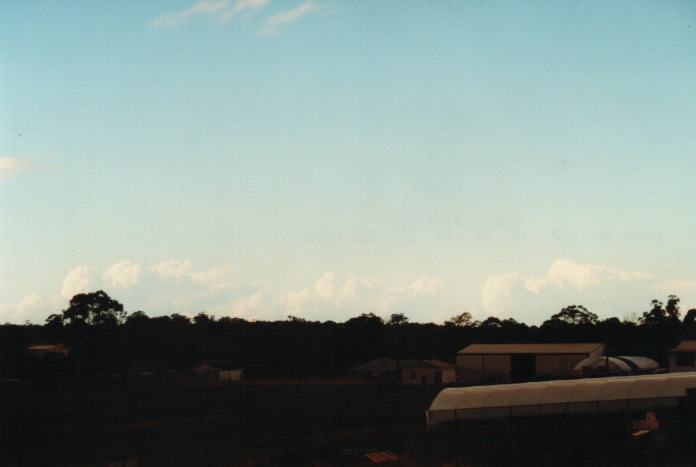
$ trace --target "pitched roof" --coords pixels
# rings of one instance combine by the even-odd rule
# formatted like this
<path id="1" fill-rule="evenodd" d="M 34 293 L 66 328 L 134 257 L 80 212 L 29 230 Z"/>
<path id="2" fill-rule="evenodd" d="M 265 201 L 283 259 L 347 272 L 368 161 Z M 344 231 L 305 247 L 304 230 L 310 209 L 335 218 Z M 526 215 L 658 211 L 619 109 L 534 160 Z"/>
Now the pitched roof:
<path id="1" fill-rule="evenodd" d="M 429 359 L 427 360 L 418 360 L 402 365 L 402 368 L 454 368 L 455 365 L 436 359 Z"/>
<path id="2" fill-rule="evenodd" d="M 599 347 L 603 347 L 605 344 L 597 343 L 558 343 L 554 344 L 472 344 L 459 351 L 458 354 L 588 354 L 594 351 Z"/>
<path id="3" fill-rule="evenodd" d="M 403 367 L 413 362 L 415 360 L 401 360 L 399 361 L 387 358 L 378 358 L 362 364 L 360 364 L 347 370 L 349 372 L 367 373 L 368 372 L 372 373 L 383 372 L 392 372 L 397 371 L 399 367 Z"/>
<path id="4" fill-rule="evenodd" d="M 243 367 L 231 361 L 227 360 L 206 360 L 201 365 L 197 367 L 198 370 L 221 371 L 242 370 Z"/>
<path id="5" fill-rule="evenodd" d="M 696 340 L 684 340 L 679 343 L 676 347 L 670 350 L 670 352 L 696 352 Z"/>

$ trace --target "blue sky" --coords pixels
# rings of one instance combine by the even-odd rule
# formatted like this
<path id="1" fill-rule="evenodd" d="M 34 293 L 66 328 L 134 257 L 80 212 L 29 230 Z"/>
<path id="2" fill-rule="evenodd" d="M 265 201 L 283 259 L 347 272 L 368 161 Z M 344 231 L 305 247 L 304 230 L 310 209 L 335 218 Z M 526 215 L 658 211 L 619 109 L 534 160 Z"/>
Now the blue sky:
<path id="1" fill-rule="evenodd" d="M 689 1 L 645 2 L 497 2 L 207 0 L 97 2 L 69 1 L 0 2 L 0 322 L 43 322 L 48 315 L 64 310 L 73 294 L 103 289 L 131 312 L 141 310 L 152 316 L 179 313 L 275 320 L 291 315 L 309 319 L 342 321 L 369 311 L 384 317 L 403 312 L 413 321 L 439 323 L 465 310 L 482 320 L 491 315 L 537 325 L 567 305 L 582 304 L 602 318 L 640 315 L 654 298 L 681 297 L 683 310 L 696 306 L 696 183 L 696 5 Z"/>

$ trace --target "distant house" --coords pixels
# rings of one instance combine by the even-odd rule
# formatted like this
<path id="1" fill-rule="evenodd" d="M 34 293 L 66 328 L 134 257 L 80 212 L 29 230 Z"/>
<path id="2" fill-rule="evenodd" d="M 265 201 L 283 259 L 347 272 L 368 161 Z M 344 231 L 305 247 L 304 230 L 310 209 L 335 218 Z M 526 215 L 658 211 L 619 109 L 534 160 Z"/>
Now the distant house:
<path id="1" fill-rule="evenodd" d="M 455 365 L 434 359 L 428 360 L 417 360 L 404 364 L 401 368 L 401 383 L 405 385 L 435 385 L 452 384 L 456 382 L 456 370 Z"/>
<path id="2" fill-rule="evenodd" d="M 394 359 L 384 358 L 378 358 L 348 369 L 347 372 L 350 378 L 356 380 L 366 382 L 395 382 L 399 381 L 400 375 L 400 367 L 410 362 L 411 364 L 412 360 L 404 360 L 398 361 Z"/>
<path id="3" fill-rule="evenodd" d="M 560 344 L 472 344 L 458 352 L 456 359 L 457 375 L 460 383 L 465 385 L 503 383 L 569 378 L 574 377 L 574 369 L 576 365 L 586 358 L 603 356 L 606 351 L 606 345 L 599 343 L 562 343 Z"/>
<path id="4" fill-rule="evenodd" d="M 669 372 L 689 372 L 696 371 L 696 340 L 685 340 L 680 342 L 677 346 L 669 351 Z"/>
<path id="5" fill-rule="evenodd" d="M 63 344 L 36 344 L 27 348 L 29 355 L 39 359 L 43 358 L 47 355 L 57 355 L 68 356 L 70 352 L 69 347 Z"/>
<path id="6" fill-rule="evenodd" d="M 133 376 L 141 376 L 146 377 L 163 375 L 167 373 L 171 370 L 170 366 L 165 362 L 160 360 L 149 360 L 145 361 L 138 361 L 131 364 L 127 370 L 127 374 Z"/>
<path id="7" fill-rule="evenodd" d="M 226 381 L 230 382 L 243 380 L 243 368 L 237 364 L 228 360 L 207 360 L 193 370 L 199 376 L 207 380 L 216 381 Z"/>

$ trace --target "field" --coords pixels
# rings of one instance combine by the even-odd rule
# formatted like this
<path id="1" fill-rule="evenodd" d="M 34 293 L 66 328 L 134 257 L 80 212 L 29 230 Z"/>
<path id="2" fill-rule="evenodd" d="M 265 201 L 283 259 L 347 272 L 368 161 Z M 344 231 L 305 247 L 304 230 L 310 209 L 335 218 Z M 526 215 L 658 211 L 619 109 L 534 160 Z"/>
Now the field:
<path id="1" fill-rule="evenodd" d="M 593 429 L 571 420 L 559 420 L 545 425 L 533 420 L 457 427 L 429 433 L 425 428 L 425 412 L 436 393 L 437 389 L 392 387 L 313 381 L 250 381 L 236 385 L 210 384 L 172 384 L 138 381 L 65 382 L 51 386 L 35 384 L 5 384 L 1 386 L 0 425 L 1 450 L 0 466 L 173 466 L 302 465 L 368 465 L 364 452 L 389 451 L 399 456 L 399 465 L 585 465 L 680 465 L 693 454 L 690 441 L 651 437 L 632 442 L 622 430 L 614 431 L 615 436 L 594 437 Z"/>

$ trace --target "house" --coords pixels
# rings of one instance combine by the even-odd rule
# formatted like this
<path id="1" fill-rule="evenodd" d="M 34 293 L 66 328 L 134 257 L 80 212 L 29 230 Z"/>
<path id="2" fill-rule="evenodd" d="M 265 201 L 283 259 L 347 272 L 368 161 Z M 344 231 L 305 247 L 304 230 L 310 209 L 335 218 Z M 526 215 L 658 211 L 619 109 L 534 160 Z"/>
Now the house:
<path id="1" fill-rule="evenodd" d="M 199 376 L 207 380 L 216 381 L 226 381 L 230 382 L 243 380 L 243 368 L 237 364 L 228 360 L 207 360 L 193 370 Z"/>
<path id="2" fill-rule="evenodd" d="M 138 361 L 131 364 L 127 369 L 126 373 L 131 376 L 139 376 L 146 377 L 163 375 L 167 373 L 172 369 L 164 361 L 158 360 L 146 360 L 144 361 Z"/>
<path id="3" fill-rule="evenodd" d="M 404 364 L 401 368 L 401 383 L 405 385 L 435 385 L 452 384 L 456 382 L 456 370 L 455 365 L 434 359 L 428 360 L 418 360 Z"/>
<path id="4" fill-rule="evenodd" d="M 348 375 L 352 379 L 365 382 L 377 382 L 381 383 L 390 382 L 395 382 L 399 381 L 400 375 L 400 369 L 404 364 L 411 363 L 413 360 L 402 360 L 398 361 L 393 359 L 385 358 L 378 358 L 359 365 L 358 365 L 347 370 Z"/>
<path id="5" fill-rule="evenodd" d="M 603 356 L 606 351 L 606 345 L 599 343 L 561 343 L 559 344 L 472 344 L 459 351 L 456 358 L 456 367 L 458 380 L 462 385 L 505 383 L 570 378 L 574 377 L 574 369 L 576 365 L 586 358 Z"/>
<path id="6" fill-rule="evenodd" d="M 41 359 L 48 355 L 57 355 L 68 356 L 70 352 L 69 347 L 63 344 L 38 344 L 30 346 L 27 350 L 30 356 Z"/>
<path id="7" fill-rule="evenodd" d="M 680 342 L 677 346 L 669 351 L 669 372 L 689 372 L 696 371 L 696 340 L 685 340 Z"/>

